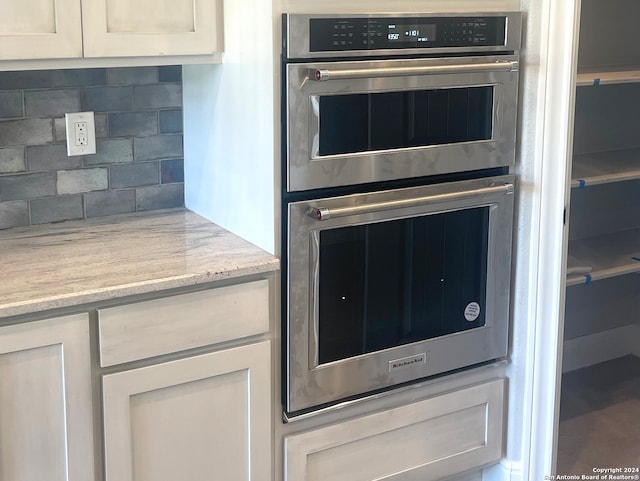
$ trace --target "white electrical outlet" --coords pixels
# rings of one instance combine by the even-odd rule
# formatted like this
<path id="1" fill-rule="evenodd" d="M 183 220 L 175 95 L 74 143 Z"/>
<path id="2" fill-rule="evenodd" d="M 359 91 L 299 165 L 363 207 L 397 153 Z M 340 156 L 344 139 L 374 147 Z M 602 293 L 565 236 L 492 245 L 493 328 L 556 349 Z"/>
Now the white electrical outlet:
<path id="1" fill-rule="evenodd" d="M 67 152 L 68 156 L 84 155 L 96 153 L 95 128 L 94 112 L 82 112 L 80 113 L 69 113 L 65 114 L 66 131 L 67 139 Z"/>

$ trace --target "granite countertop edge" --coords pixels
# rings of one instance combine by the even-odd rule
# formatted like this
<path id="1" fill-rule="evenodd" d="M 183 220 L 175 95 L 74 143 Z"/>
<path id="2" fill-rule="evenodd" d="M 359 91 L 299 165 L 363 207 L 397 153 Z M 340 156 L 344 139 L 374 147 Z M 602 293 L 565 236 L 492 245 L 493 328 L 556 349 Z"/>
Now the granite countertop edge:
<path id="1" fill-rule="evenodd" d="M 77 307 L 98 302 L 148 294 L 174 289 L 185 288 L 232 279 L 275 272 L 281 267 L 278 258 L 184 208 L 143 214 L 132 214 L 101 219 L 92 222 L 80 221 L 0 232 L 0 256 L 4 247 L 7 257 L 4 287 L 0 286 L 0 318 L 41 314 L 57 309 Z M 78 278 L 78 268 L 61 261 L 59 269 L 51 259 L 59 258 L 66 249 L 78 252 L 77 264 L 92 266 L 88 253 L 97 243 L 110 253 L 108 261 L 97 266 L 95 275 Z M 154 239 L 163 246 L 155 251 L 153 246 L 140 255 L 141 261 L 123 249 L 122 259 L 118 257 L 117 247 L 120 243 L 131 242 L 136 229 L 140 229 L 140 237 L 144 237 L 146 231 L 153 231 Z M 128 278 L 121 265 L 128 262 L 135 270 L 138 262 L 141 267 L 152 263 L 157 272 L 152 269 L 144 278 L 134 275 Z M 51 282 L 34 283 L 29 276 L 52 275 Z M 47 265 L 42 270 L 38 269 L 40 265 Z M 67 269 L 69 279 L 64 278 Z"/>

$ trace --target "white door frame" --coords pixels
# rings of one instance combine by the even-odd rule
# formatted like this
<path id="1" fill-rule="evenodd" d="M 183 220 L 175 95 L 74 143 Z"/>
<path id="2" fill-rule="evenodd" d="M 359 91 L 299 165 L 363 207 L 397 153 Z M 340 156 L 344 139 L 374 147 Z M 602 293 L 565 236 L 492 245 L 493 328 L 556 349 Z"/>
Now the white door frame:
<path id="1" fill-rule="evenodd" d="M 527 386 L 525 404 L 530 406 L 530 410 L 525 409 L 523 436 L 523 457 L 522 476 L 525 480 L 540 481 L 547 475 L 555 474 L 564 324 L 566 257 L 568 226 L 563 225 L 564 214 L 569 204 L 574 109 L 575 101 L 575 80 L 581 0 L 521 0 L 522 8 L 527 12 L 529 33 L 533 34 L 535 28 L 539 28 L 539 64 L 536 114 L 537 122 L 535 138 L 535 166 L 532 185 L 533 206 L 532 251 L 531 279 L 529 312 L 531 340 L 528 344 Z"/>

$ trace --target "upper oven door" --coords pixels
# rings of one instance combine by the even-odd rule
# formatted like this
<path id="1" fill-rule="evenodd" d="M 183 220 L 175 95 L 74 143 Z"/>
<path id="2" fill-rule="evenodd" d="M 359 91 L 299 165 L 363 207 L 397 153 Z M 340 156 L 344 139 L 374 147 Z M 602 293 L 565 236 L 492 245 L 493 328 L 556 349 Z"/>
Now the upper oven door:
<path id="1" fill-rule="evenodd" d="M 517 106 L 518 56 L 503 56 L 346 62 L 293 63 L 286 66 L 286 132 L 287 188 L 289 192 L 500 167 L 513 165 L 515 158 L 515 139 Z"/>

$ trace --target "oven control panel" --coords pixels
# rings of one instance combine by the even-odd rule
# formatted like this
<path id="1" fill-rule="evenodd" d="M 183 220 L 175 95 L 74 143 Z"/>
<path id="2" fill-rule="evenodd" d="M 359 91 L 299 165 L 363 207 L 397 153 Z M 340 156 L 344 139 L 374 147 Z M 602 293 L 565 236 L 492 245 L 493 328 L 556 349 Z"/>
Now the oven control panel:
<path id="1" fill-rule="evenodd" d="M 479 17 L 475 16 L 429 17 L 397 17 L 309 18 L 309 52 L 342 52 L 366 50 L 447 48 L 452 47 L 499 47 L 505 45 L 507 17 L 501 16 Z"/>

